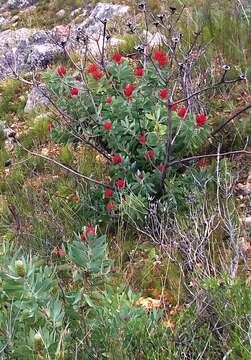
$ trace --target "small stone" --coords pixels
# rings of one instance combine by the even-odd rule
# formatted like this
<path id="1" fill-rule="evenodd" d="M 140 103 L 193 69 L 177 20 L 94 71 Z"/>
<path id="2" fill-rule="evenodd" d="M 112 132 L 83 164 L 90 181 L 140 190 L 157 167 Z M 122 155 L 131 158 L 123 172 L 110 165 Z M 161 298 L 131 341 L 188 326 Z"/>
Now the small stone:
<path id="1" fill-rule="evenodd" d="M 245 217 L 244 222 L 246 226 L 247 227 L 251 229 L 251 216 L 250 216 L 246 218 Z"/>
<path id="2" fill-rule="evenodd" d="M 62 18 L 65 17 L 66 13 L 67 12 L 63 9 L 59 10 L 56 14 L 56 15 L 58 18 Z"/>
<path id="3" fill-rule="evenodd" d="M 82 9 L 80 8 L 76 8 L 78 9 L 73 10 L 70 15 L 71 18 L 75 18 L 78 14 L 79 15 Z"/>

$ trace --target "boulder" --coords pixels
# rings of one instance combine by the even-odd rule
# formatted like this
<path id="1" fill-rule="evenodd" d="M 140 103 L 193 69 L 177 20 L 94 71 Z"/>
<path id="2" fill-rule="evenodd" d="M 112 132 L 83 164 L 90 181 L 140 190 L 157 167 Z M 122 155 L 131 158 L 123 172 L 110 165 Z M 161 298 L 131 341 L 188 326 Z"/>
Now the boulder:
<path id="1" fill-rule="evenodd" d="M 84 30 L 89 34 L 94 34 L 101 33 L 103 29 L 103 25 L 101 21 L 106 20 L 110 20 L 117 16 L 122 16 L 128 13 L 129 9 L 129 7 L 125 5 L 106 3 L 98 2 L 94 8 L 91 12 L 88 18 L 78 25 L 78 29 Z"/>
<path id="2" fill-rule="evenodd" d="M 28 97 L 24 110 L 24 112 L 28 113 L 33 111 L 36 108 L 41 106 L 45 106 L 49 104 L 49 101 L 45 94 L 47 93 L 47 90 L 45 86 L 43 85 L 38 86 L 33 88 L 29 94 Z"/>
<path id="3" fill-rule="evenodd" d="M 37 3 L 40 0 L 8 0 L 4 6 L 9 9 L 12 10 L 20 9 L 24 9 L 29 7 Z"/>

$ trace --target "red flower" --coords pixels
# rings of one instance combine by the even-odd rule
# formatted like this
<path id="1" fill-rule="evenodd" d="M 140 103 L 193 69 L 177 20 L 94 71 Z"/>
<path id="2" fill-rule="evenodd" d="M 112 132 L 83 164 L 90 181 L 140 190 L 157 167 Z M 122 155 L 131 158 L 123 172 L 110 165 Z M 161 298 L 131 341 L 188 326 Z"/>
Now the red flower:
<path id="1" fill-rule="evenodd" d="M 130 98 L 133 92 L 134 88 L 132 84 L 128 84 L 126 87 L 125 89 L 124 87 L 124 95 L 129 98 L 129 96 Z"/>
<path id="2" fill-rule="evenodd" d="M 168 90 L 166 89 L 161 89 L 159 93 L 160 97 L 164 99 L 168 97 Z"/>
<path id="3" fill-rule="evenodd" d="M 204 159 L 200 159 L 198 163 L 199 168 L 202 168 L 200 169 L 205 168 L 207 167 L 207 165 L 206 160 Z"/>
<path id="4" fill-rule="evenodd" d="M 135 72 L 136 76 L 139 77 L 143 77 L 144 73 L 144 69 L 142 68 L 137 68 Z"/>
<path id="5" fill-rule="evenodd" d="M 90 235 L 94 235 L 96 232 L 96 228 L 92 226 L 88 226 L 88 228 L 87 226 L 85 230 L 80 236 L 80 240 L 85 241 L 83 240 L 87 240 Z"/>
<path id="6" fill-rule="evenodd" d="M 110 211 L 111 211 L 116 209 L 116 204 L 113 202 L 109 202 L 107 205 L 107 210 Z"/>
<path id="7" fill-rule="evenodd" d="M 123 162 L 123 160 L 121 156 L 119 155 L 121 154 L 115 154 L 112 159 L 113 164 L 119 164 Z"/>
<path id="8" fill-rule="evenodd" d="M 161 173 L 163 173 L 165 169 L 165 165 L 164 164 L 160 164 L 158 168 Z"/>
<path id="9" fill-rule="evenodd" d="M 98 66 L 95 64 L 89 64 L 87 68 L 87 72 L 89 73 L 93 73 L 99 70 L 100 70 Z"/>
<path id="10" fill-rule="evenodd" d="M 122 56 L 119 52 L 115 52 L 112 57 L 113 61 L 118 64 L 120 64 L 122 60 Z"/>
<path id="11" fill-rule="evenodd" d="M 105 100 L 105 101 L 107 104 L 111 104 L 113 101 L 114 100 L 110 97 Z"/>
<path id="12" fill-rule="evenodd" d="M 146 145 L 146 136 L 144 135 L 139 135 L 141 136 L 137 136 L 139 137 L 137 138 L 140 143 L 144 145 L 145 143 Z"/>
<path id="13" fill-rule="evenodd" d="M 78 88 L 75 88 L 75 87 L 71 89 L 71 95 L 73 96 L 77 96 L 79 92 Z"/>
<path id="14" fill-rule="evenodd" d="M 48 124 L 48 132 L 51 132 L 52 130 L 55 126 L 50 122 Z"/>
<path id="15" fill-rule="evenodd" d="M 103 127 L 105 130 L 110 131 L 112 130 L 113 126 L 111 122 L 107 121 L 105 123 L 104 121 Z"/>
<path id="16" fill-rule="evenodd" d="M 123 189 L 124 188 L 126 183 L 125 179 L 119 178 L 121 179 L 117 179 L 115 182 L 116 187 L 120 189 Z"/>
<path id="17" fill-rule="evenodd" d="M 175 112 L 178 110 L 178 105 L 177 104 L 173 104 L 172 106 L 171 104 L 171 110 Z"/>
<path id="18" fill-rule="evenodd" d="M 198 114 L 200 115 L 197 115 L 197 119 L 196 128 L 200 128 L 202 126 L 206 123 L 207 119 L 206 115 L 202 114 Z"/>
<path id="19" fill-rule="evenodd" d="M 57 256 L 64 256 L 65 254 L 65 253 L 64 249 L 60 248 L 61 247 L 56 247 L 54 251 L 54 254 Z"/>
<path id="20" fill-rule="evenodd" d="M 111 198 L 113 195 L 113 190 L 109 188 L 107 188 L 106 190 L 105 188 L 104 195 L 105 199 Z"/>
<path id="21" fill-rule="evenodd" d="M 153 150 L 149 150 L 146 152 L 146 156 L 147 160 L 151 161 L 152 159 L 153 161 L 154 155 L 155 155 Z"/>
<path id="22" fill-rule="evenodd" d="M 98 70 L 94 71 L 91 73 L 94 80 L 100 80 L 102 78 L 103 74 L 101 70 L 100 69 L 96 69 Z"/>
<path id="23" fill-rule="evenodd" d="M 160 66 L 164 66 L 168 64 L 169 61 L 168 58 L 167 54 L 161 49 L 156 51 L 155 51 L 153 55 L 153 59 L 157 61 L 158 62 Z"/>
<path id="24" fill-rule="evenodd" d="M 49 64 L 48 67 L 50 70 L 53 70 L 53 65 L 51 64 Z"/>
<path id="25" fill-rule="evenodd" d="M 67 71 L 65 67 L 61 65 L 60 65 L 57 70 L 59 76 L 62 77 L 66 74 Z"/>
<path id="26" fill-rule="evenodd" d="M 178 111 L 178 116 L 182 118 L 183 118 L 187 115 L 188 109 L 184 108 L 180 108 Z"/>

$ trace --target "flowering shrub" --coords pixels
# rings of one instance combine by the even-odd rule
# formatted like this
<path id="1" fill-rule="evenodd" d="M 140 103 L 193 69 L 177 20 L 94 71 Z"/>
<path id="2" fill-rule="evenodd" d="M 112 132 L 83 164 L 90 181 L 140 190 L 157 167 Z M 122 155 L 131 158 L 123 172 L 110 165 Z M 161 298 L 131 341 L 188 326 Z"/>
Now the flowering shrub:
<path id="1" fill-rule="evenodd" d="M 144 70 L 140 64 L 132 64 L 117 52 L 113 53 L 104 71 L 100 69 L 99 65 L 92 63 L 87 65 L 84 71 L 87 83 L 80 83 L 70 72 L 60 66 L 56 72 L 47 71 L 46 78 L 49 87 L 57 97 L 57 106 L 68 114 L 71 120 L 70 129 L 74 128 L 77 135 L 85 139 L 92 137 L 96 139 L 96 143 L 110 159 L 109 174 L 111 180 L 108 184 L 113 190 L 104 190 L 104 199 L 113 199 L 105 207 L 110 211 L 114 211 L 118 199 L 117 192 L 132 192 L 138 195 L 147 197 L 155 195 L 166 171 L 171 177 L 175 169 L 166 164 L 167 149 L 167 143 L 169 135 L 168 122 L 168 117 L 172 116 L 172 152 L 170 156 L 170 161 L 199 152 L 203 146 L 209 134 L 210 128 L 205 114 L 194 114 L 185 107 L 186 101 L 178 102 L 183 97 L 180 88 L 174 95 L 171 82 L 167 85 L 163 79 L 169 73 L 168 62 L 168 54 L 161 48 L 152 54 L 152 63 L 148 63 Z M 60 129 L 53 129 L 54 137 Z M 85 90 L 88 83 L 88 91 Z"/>

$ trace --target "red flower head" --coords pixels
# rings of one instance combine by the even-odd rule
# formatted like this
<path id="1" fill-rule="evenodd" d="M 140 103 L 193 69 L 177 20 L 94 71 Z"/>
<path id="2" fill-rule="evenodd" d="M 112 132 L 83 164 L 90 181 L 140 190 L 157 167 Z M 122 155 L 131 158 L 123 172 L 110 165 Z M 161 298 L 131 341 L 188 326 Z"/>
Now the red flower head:
<path id="1" fill-rule="evenodd" d="M 116 204 L 113 202 L 109 202 L 107 205 L 107 209 L 108 211 L 112 211 L 116 209 Z"/>
<path id="2" fill-rule="evenodd" d="M 53 123 L 49 122 L 48 125 L 48 132 L 51 132 L 52 130 L 55 126 L 54 127 Z"/>
<path id="3" fill-rule="evenodd" d="M 202 126 L 206 123 L 207 119 L 206 115 L 202 114 L 198 114 L 200 115 L 197 115 L 197 120 L 196 118 L 197 123 L 196 124 L 196 128 L 200 128 Z"/>
<path id="4" fill-rule="evenodd" d="M 134 88 L 132 84 L 128 84 L 126 87 L 125 89 L 124 87 L 124 95 L 129 98 L 130 98 L 133 92 Z"/>
<path id="5" fill-rule="evenodd" d="M 120 64 L 122 60 L 122 56 L 119 52 L 115 52 L 112 57 L 113 61 L 118 64 Z"/>
<path id="6" fill-rule="evenodd" d="M 106 121 L 105 123 L 104 121 L 103 127 L 105 130 L 110 131 L 112 130 L 113 126 L 111 122 L 110 121 Z"/>
<path id="7" fill-rule="evenodd" d="M 121 158 L 120 154 L 115 154 L 112 158 L 113 165 L 114 164 L 121 164 L 123 161 L 122 156 Z"/>
<path id="8" fill-rule="evenodd" d="M 101 79 L 103 75 L 102 71 L 100 69 L 96 69 L 98 70 L 94 71 L 91 73 L 94 80 L 98 80 L 97 81 Z"/>
<path id="9" fill-rule="evenodd" d="M 135 71 L 136 76 L 139 77 L 143 77 L 144 73 L 144 69 L 142 68 L 137 68 Z"/>
<path id="10" fill-rule="evenodd" d="M 120 189 L 126 188 L 125 187 L 126 182 L 125 179 L 119 178 L 121 179 L 117 179 L 115 182 L 116 187 Z"/>
<path id="11" fill-rule="evenodd" d="M 89 64 L 87 68 L 87 72 L 89 73 L 93 73 L 99 70 L 100 70 L 98 66 L 97 65 L 92 63 L 93 64 Z"/>
<path id="12" fill-rule="evenodd" d="M 167 98 L 168 96 L 168 90 L 166 89 L 161 89 L 159 93 L 160 97 L 163 99 Z"/>
<path id="13" fill-rule="evenodd" d="M 112 197 L 113 195 L 113 190 L 109 188 L 107 188 L 106 190 L 105 188 L 104 194 L 104 198 L 107 199 Z"/>
<path id="14" fill-rule="evenodd" d="M 161 49 L 156 51 L 153 54 L 153 59 L 158 62 L 160 66 L 164 66 L 163 67 L 167 65 L 169 61 L 167 54 Z"/>
<path id="15" fill-rule="evenodd" d="M 71 89 L 71 96 L 77 96 L 79 92 L 78 88 L 75 88 L 75 87 Z"/>
<path id="16" fill-rule="evenodd" d="M 88 237 L 92 235 L 95 235 L 96 233 L 96 228 L 92 226 L 87 226 L 89 227 L 86 227 L 85 231 L 80 235 L 80 239 L 83 240 L 81 241 L 88 240 Z"/>
<path id="17" fill-rule="evenodd" d="M 205 159 L 200 159 L 198 163 L 199 168 L 201 168 L 202 169 L 207 167 L 207 164 Z"/>
<path id="18" fill-rule="evenodd" d="M 165 165 L 164 164 L 160 164 L 158 168 L 161 173 L 163 173 L 165 169 Z"/>
<path id="19" fill-rule="evenodd" d="M 61 65 L 60 65 L 57 70 L 59 76 L 62 77 L 66 74 L 67 71 L 65 67 Z"/>
<path id="20" fill-rule="evenodd" d="M 139 135 L 141 136 L 137 136 L 139 137 L 137 138 L 140 143 L 144 145 L 146 144 L 146 136 L 144 135 Z"/>
<path id="21" fill-rule="evenodd" d="M 146 159 L 150 161 L 153 160 L 154 156 L 155 155 L 153 150 L 148 150 L 146 153 Z"/>
<path id="22" fill-rule="evenodd" d="M 171 110 L 175 112 L 178 110 L 178 105 L 177 104 L 173 104 L 172 106 L 171 104 Z"/>
<path id="23" fill-rule="evenodd" d="M 183 118 L 187 115 L 188 109 L 184 108 L 180 108 L 178 111 L 178 116 L 182 118 Z"/>
<path id="24" fill-rule="evenodd" d="M 64 249 L 60 248 L 61 247 L 56 247 L 54 251 L 54 253 L 55 255 L 60 257 L 61 256 L 65 256 L 65 252 Z"/>
<path id="25" fill-rule="evenodd" d="M 105 102 L 105 103 L 110 104 L 114 101 L 113 100 L 112 97 L 110 97 L 106 99 Z"/>

